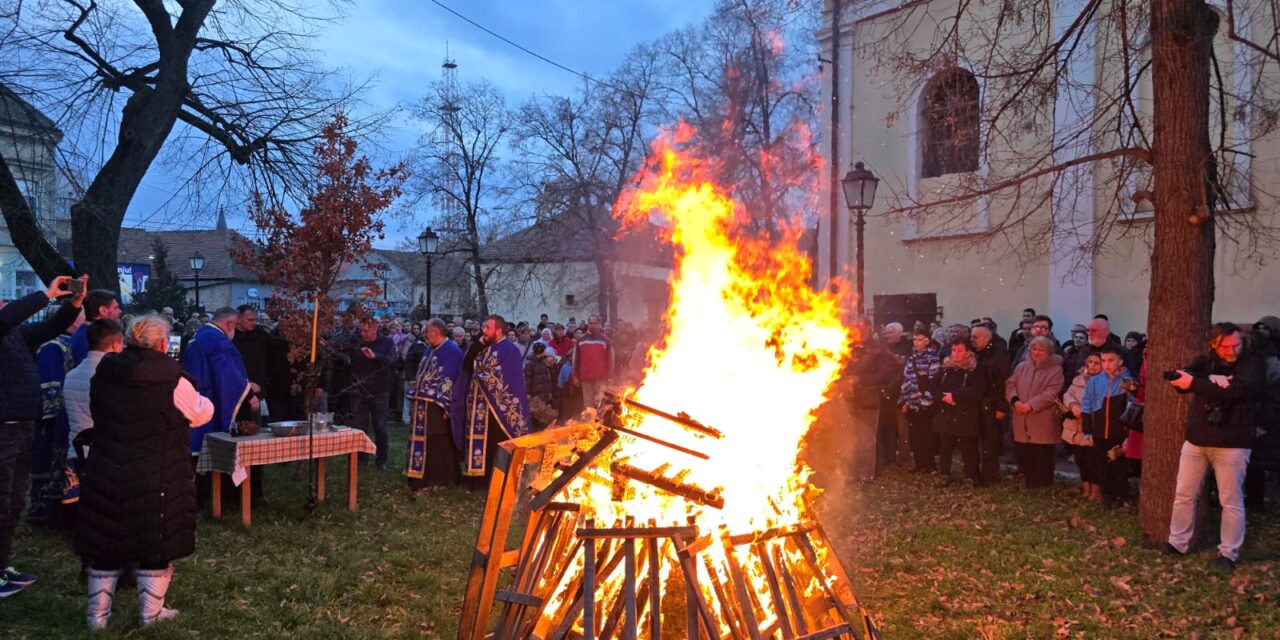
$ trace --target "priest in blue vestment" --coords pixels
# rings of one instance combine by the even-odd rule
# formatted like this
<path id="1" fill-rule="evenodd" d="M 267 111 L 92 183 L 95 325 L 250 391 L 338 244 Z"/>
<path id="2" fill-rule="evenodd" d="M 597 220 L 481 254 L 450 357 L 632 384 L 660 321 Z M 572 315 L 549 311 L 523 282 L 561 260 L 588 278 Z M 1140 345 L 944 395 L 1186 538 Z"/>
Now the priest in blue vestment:
<path id="1" fill-rule="evenodd" d="M 490 315 L 483 324 L 482 338 L 468 349 L 459 372 L 451 410 L 451 427 L 455 443 L 464 455 L 464 473 L 468 476 L 487 476 L 491 474 L 494 459 L 500 442 L 527 434 L 531 423 L 523 369 L 523 359 L 520 348 L 505 338 L 506 322 L 500 315 Z"/>
<path id="2" fill-rule="evenodd" d="M 235 309 L 225 307 L 216 310 L 210 322 L 200 328 L 187 346 L 182 357 L 183 369 L 194 379 L 198 393 L 212 401 L 215 411 L 211 421 L 189 430 L 192 455 L 200 453 L 206 433 L 229 432 L 241 405 L 247 401 L 251 410 L 256 412 L 258 403 L 253 386 L 248 379 L 242 357 L 232 342 L 238 314 Z"/>
<path id="3" fill-rule="evenodd" d="M 447 338 L 448 327 L 440 318 L 433 318 L 427 324 L 424 336 L 427 343 L 427 349 L 418 367 L 413 386 L 407 395 L 411 408 L 408 460 L 405 474 L 410 488 L 416 490 L 432 486 L 456 485 L 461 477 L 458 454 L 451 435 L 448 412 L 452 401 L 454 384 L 464 355 L 458 345 Z"/>

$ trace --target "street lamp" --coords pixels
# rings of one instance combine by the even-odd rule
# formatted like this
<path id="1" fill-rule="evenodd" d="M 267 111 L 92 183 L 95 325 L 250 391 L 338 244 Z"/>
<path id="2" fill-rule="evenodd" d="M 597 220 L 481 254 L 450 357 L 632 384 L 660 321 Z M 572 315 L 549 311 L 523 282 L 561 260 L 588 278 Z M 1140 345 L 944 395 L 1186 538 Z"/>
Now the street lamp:
<path id="1" fill-rule="evenodd" d="M 865 214 L 872 207 L 879 179 L 859 161 L 855 163 L 854 168 L 846 173 L 841 182 L 847 206 L 854 216 L 856 239 L 856 281 L 857 311 L 859 316 L 863 315 L 865 309 L 864 296 L 864 242 Z"/>
<path id="2" fill-rule="evenodd" d="M 419 244 L 419 251 L 425 257 L 426 265 L 426 298 L 425 302 L 426 310 L 426 317 L 431 318 L 432 296 L 432 257 L 438 247 L 439 236 L 428 226 L 418 238 Z"/>
<path id="3" fill-rule="evenodd" d="M 189 266 L 194 275 L 195 305 L 197 312 L 201 310 L 200 301 L 200 285 L 199 276 L 204 267 L 204 256 L 197 250 L 189 259 Z"/>

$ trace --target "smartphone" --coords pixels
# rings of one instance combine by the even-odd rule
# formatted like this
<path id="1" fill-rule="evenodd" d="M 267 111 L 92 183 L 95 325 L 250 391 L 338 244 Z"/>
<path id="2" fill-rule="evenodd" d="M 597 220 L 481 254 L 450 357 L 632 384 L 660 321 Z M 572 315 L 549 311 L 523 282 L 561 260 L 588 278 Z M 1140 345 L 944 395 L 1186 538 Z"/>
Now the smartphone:
<path id="1" fill-rule="evenodd" d="M 73 295 L 78 295 L 83 292 L 84 286 L 84 282 L 78 278 L 75 278 L 67 282 L 67 290 Z"/>

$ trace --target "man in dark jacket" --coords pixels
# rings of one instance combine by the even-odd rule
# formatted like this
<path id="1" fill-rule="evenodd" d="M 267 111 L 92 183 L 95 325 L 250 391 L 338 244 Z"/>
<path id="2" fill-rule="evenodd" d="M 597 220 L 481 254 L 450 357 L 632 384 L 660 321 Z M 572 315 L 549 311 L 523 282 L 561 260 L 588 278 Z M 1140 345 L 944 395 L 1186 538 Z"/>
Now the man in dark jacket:
<path id="1" fill-rule="evenodd" d="M 980 474 L 979 482 L 986 484 L 1000 481 L 999 464 L 1003 441 L 1003 428 L 1009 415 L 1008 403 L 1005 397 L 1005 385 L 1010 373 L 1008 352 L 994 339 L 998 336 L 984 324 L 972 329 L 972 341 L 977 357 L 978 366 L 983 372 L 988 387 L 982 403 L 982 412 L 979 428 Z"/>
<path id="2" fill-rule="evenodd" d="M 12 570 L 10 564 L 13 539 L 21 515 L 25 507 L 29 478 L 31 450 L 35 422 L 41 418 L 43 406 L 38 373 L 34 354 L 37 347 L 63 333 L 79 316 L 88 276 L 80 277 L 80 293 L 76 294 L 51 317 L 41 323 L 22 324 L 46 306 L 50 300 L 71 295 L 67 285 L 72 279 L 68 276 L 56 277 L 45 292 L 36 292 L 0 307 L 0 435 L 0 571 L 0 598 L 14 595 L 35 581 L 35 577 Z"/>
<path id="3" fill-rule="evenodd" d="M 379 469 L 386 470 L 388 462 L 389 443 L 386 423 L 392 382 L 392 369 L 397 363 L 395 347 L 391 338 L 380 334 L 377 320 L 366 317 L 360 324 L 359 342 L 348 349 L 347 354 L 350 360 L 350 390 L 354 405 L 354 423 L 365 431 L 375 442 L 377 449 L 375 462 Z M 367 461 L 367 454 L 361 454 L 362 463 Z"/>
<path id="4" fill-rule="evenodd" d="M 1258 418 L 1258 407 L 1265 382 L 1264 362 L 1244 349 L 1243 333 L 1235 323 L 1219 323 L 1212 326 L 1209 343 L 1211 352 L 1207 357 L 1199 357 L 1170 382 L 1179 392 L 1193 394 L 1187 414 L 1185 439 L 1181 453 L 1166 553 L 1184 554 L 1189 547 L 1195 527 L 1196 504 L 1207 470 L 1212 468 L 1215 474 L 1222 511 L 1220 530 L 1219 556 L 1213 563 L 1224 571 L 1234 569 L 1245 535 L 1245 509 L 1243 499 L 1243 485 Z"/>

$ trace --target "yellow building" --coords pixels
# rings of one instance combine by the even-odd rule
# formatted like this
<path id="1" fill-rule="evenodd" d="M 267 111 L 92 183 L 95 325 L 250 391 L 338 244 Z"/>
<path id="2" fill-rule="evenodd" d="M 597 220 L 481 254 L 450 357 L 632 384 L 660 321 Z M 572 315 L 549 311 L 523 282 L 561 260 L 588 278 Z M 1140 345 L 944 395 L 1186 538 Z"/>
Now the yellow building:
<path id="1" fill-rule="evenodd" d="M 1040 52 L 1071 29 L 1087 2 L 1076 0 L 1047 3 L 966 3 L 964 17 L 955 24 L 961 46 L 951 50 L 948 65 L 918 65 L 940 43 L 958 10 L 956 0 L 827 2 L 823 26 L 818 35 L 824 57 L 824 105 L 836 104 L 823 115 L 822 131 L 838 127 L 834 159 L 829 138 L 820 148 L 839 175 L 860 160 L 881 179 L 875 205 L 867 214 L 864 243 L 866 307 L 871 313 L 876 296 L 934 294 L 945 323 L 991 315 L 1007 336 L 1027 306 L 1052 316 L 1062 339 L 1070 326 L 1105 312 L 1117 333 L 1146 328 L 1152 214 L 1148 171 L 1114 158 L 1024 180 L 1019 188 L 972 198 L 959 197 L 1050 166 L 1136 144 L 1135 140 L 1150 133 L 1151 93 L 1149 71 L 1135 84 L 1125 80 L 1149 61 L 1143 28 L 1130 29 L 1130 38 L 1120 39 L 1111 8 L 1103 7 L 1075 49 L 1042 103 L 1017 103 L 993 130 L 991 110 L 1014 90 L 990 65 Z M 1211 103 L 1215 145 L 1232 149 L 1219 157 L 1228 210 L 1219 215 L 1215 318 L 1251 322 L 1265 314 L 1280 314 L 1280 247 L 1266 236 L 1280 225 L 1273 184 L 1280 184 L 1280 142 L 1257 107 L 1277 67 L 1262 68 L 1246 44 L 1229 40 L 1225 16 L 1213 51 L 1224 92 Z M 818 277 L 849 276 L 855 257 L 852 217 L 840 196 L 834 216 L 827 211 L 819 222 Z M 1025 4 L 1022 29 L 1006 31 L 991 45 L 999 8 Z M 1259 3 L 1236 2 L 1236 31 L 1248 38 L 1255 18 L 1241 7 Z M 913 203 L 958 200 L 947 207 L 902 211 Z M 1210 5 L 1225 15 L 1226 0 L 1211 0 Z M 838 33 L 833 27 L 834 5 L 839 5 Z M 881 297 L 881 312 L 892 301 Z"/>

